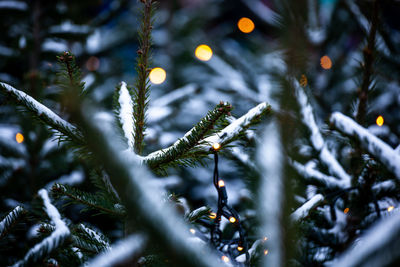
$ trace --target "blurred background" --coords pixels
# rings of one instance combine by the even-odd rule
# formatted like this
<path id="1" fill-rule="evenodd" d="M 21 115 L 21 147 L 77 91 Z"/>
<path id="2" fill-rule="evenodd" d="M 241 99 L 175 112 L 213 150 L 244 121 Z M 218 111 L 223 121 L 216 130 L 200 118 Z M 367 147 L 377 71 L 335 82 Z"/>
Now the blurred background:
<path id="1" fill-rule="evenodd" d="M 302 161 L 313 156 L 312 148 L 298 117 L 298 110 L 291 90 L 285 87 L 284 78 L 289 74 L 295 77 L 306 87 L 315 111 L 318 124 L 327 132 L 326 120 L 333 111 L 339 111 L 350 116 L 355 113 L 355 104 L 362 77 L 363 52 L 372 11 L 372 1 L 318 0 L 284 1 L 260 0 L 160 0 L 154 18 L 152 60 L 151 66 L 160 70 L 150 73 L 151 91 L 147 122 L 145 154 L 170 145 L 183 135 L 211 109 L 221 101 L 228 101 L 234 106 L 233 117 L 239 117 L 261 101 L 267 101 L 282 120 L 282 131 L 294 131 L 282 139 L 285 152 Z M 113 91 L 122 80 L 133 86 L 136 77 L 135 64 L 138 49 L 137 32 L 140 22 L 140 5 L 134 0 L 4 1 L 0 0 L 0 81 L 8 83 L 32 96 L 68 121 L 68 116 L 60 99 L 61 89 L 55 85 L 59 68 L 55 57 L 65 51 L 72 51 L 81 69 L 86 93 L 103 111 L 104 118 L 112 118 Z M 0 213 L 4 213 L 19 204 L 28 205 L 38 190 L 43 187 L 50 188 L 55 181 L 76 186 L 84 191 L 95 191 L 89 179 L 90 167 L 74 156 L 73 151 L 57 139 L 47 127 L 37 122 L 0 96 Z M 400 131 L 400 56 L 400 2 L 392 0 L 380 1 L 380 25 L 377 31 L 377 52 L 374 75 L 374 88 L 370 95 L 366 127 L 393 147 L 399 145 Z M 250 240 L 257 239 L 256 193 L 260 174 L 256 171 L 255 152 L 260 135 L 254 128 L 244 137 L 247 142 L 223 152 L 220 159 L 220 175 L 226 181 L 229 201 L 243 218 Z M 184 198 L 190 210 L 206 205 L 216 209 L 217 194 L 212 183 L 213 160 L 209 159 L 203 167 L 170 169 L 167 176 L 160 179 L 160 184 L 179 198 Z M 61 202 L 59 206 L 72 222 L 84 221 L 100 229 L 113 240 L 121 238 L 120 221 L 76 206 L 63 207 Z M 0 246 L 0 254 L 21 258 L 26 250 L 36 242 L 38 226 L 33 217 L 31 221 L 21 226 L 13 238 L 26 241 L 16 243 L 20 250 Z M 292 210 L 307 198 L 307 187 L 296 173 L 290 173 L 294 180 L 291 197 Z M 334 255 L 309 249 L 313 252 L 303 254 L 299 262 L 318 264 L 330 258 Z M 328 138 L 328 145 L 342 148 L 344 141 L 333 135 Z M 377 125 L 377 116 L 384 117 L 384 125 Z M 351 167 L 351 162 L 344 162 L 345 167 Z"/>

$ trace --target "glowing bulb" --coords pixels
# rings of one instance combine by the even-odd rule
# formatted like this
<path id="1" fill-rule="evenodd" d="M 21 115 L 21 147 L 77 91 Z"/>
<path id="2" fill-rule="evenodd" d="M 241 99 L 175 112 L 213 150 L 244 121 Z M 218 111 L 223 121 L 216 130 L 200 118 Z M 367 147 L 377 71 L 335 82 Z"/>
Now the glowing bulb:
<path id="1" fill-rule="evenodd" d="M 150 81 L 154 84 L 160 84 L 164 82 L 166 78 L 166 74 L 165 70 L 159 67 L 155 67 L 157 68 L 154 68 L 150 71 L 149 76 Z"/>
<path id="2" fill-rule="evenodd" d="M 217 214 L 213 212 L 211 212 L 209 216 L 209 218 L 214 219 L 216 218 Z"/>
<path id="3" fill-rule="evenodd" d="M 194 234 L 196 233 L 195 229 L 191 228 L 190 231 L 193 235 Z"/>
<path id="4" fill-rule="evenodd" d="M 307 77 L 303 74 L 302 73 L 300 80 L 300 85 L 303 87 L 307 86 L 308 82 Z"/>
<path id="5" fill-rule="evenodd" d="M 394 206 L 389 206 L 387 209 L 388 212 L 391 212 L 394 208 Z"/>
<path id="6" fill-rule="evenodd" d="M 249 33 L 253 31 L 255 27 L 254 23 L 251 19 L 244 17 L 238 21 L 237 25 L 240 31 L 242 31 L 244 33 Z"/>
<path id="7" fill-rule="evenodd" d="M 266 238 L 265 236 L 263 239 L 264 242 L 268 240 L 267 236 Z"/>
<path id="8" fill-rule="evenodd" d="M 264 255 L 267 255 L 269 251 L 267 249 L 265 250 L 264 251 Z"/>
<path id="9" fill-rule="evenodd" d="M 382 126 L 384 122 L 384 118 L 382 116 L 378 116 L 376 120 L 376 124 L 380 127 Z"/>
<path id="10" fill-rule="evenodd" d="M 343 212 L 346 214 L 349 212 L 349 208 L 345 208 Z"/>
<path id="11" fill-rule="evenodd" d="M 218 143 L 214 143 L 212 146 L 214 150 L 219 150 L 221 147 L 222 146 Z"/>
<path id="12" fill-rule="evenodd" d="M 332 66 L 332 62 L 330 58 L 326 55 L 322 57 L 321 56 L 320 63 L 321 67 L 324 69 L 330 69 Z"/>
<path id="13" fill-rule="evenodd" d="M 236 218 L 232 216 L 229 218 L 229 220 L 231 223 L 235 223 L 236 222 Z"/>
<path id="14" fill-rule="evenodd" d="M 237 248 L 238 251 L 242 251 L 243 249 L 243 247 L 239 246 Z"/>
<path id="15" fill-rule="evenodd" d="M 24 141 L 24 137 L 21 133 L 17 133 L 16 136 L 16 140 L 18 143 L 22 143 Z"/>
<path id="16" fill-rule="evenodd" d="M 228 257 L 224 255 L 224 256 L 221 257 L 224 262 L 229 262 L 229 258 Z"/>
<path id="17" fill-rule="evenodd" d="M 199 60 L 203 61 L 207 61 L 211 59 L 213 53 L 211 48 L 208 45 L 202 44 L 195 49 L 195 55 Z"/>
<path id="18" fill-rule="evenodd" d="M 220 187 L 224 187 L 225 185 L 223 180 L 219 180 L 218 183 L 219 188 Z"/>

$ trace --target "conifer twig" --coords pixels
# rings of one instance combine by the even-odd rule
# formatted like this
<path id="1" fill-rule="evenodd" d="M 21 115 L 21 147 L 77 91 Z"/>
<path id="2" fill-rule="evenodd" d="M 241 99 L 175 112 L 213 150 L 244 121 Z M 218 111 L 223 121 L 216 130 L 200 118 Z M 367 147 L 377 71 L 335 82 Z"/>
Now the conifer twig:
<path id="1" fill-rule="evenodd" d="M 84 144 L 83 138 L 81 132 L 74 126 L 66 121 L 62 119 L 48 108 L 42 104 L 37 101 L 33 98 L 25 93 L 5 83 L 0 82 L 0 89 L 6 93 L 7 97 L 15 101 L 19 104 L 23 106 L 29 111 L 36 117 L 37 117 L 46 124 L 68 137 L 78 144 Z"/>
<path id="2" fill-rule="evenodd" d="M 155 0 L 141 0 L 144 6 L 142 21 L 142 24 L 138 33 L 140 46 L 137 52 L 138 56 L 136 69 L 138 76 L 135 88 L 134 110 L 135 130 L 135 142 L 134 146 L 136 154 L 141 155 L 142 151 L 145 127 L 145 115 L 148 103 L 149 87 L 148 80 L 150 60 L 151 33 L 152 27 L 152 16 Z"/>
<path id="3" fill-rule="evenodd" d="M 22 215 L 26 213 L 26 211 L 20 206 L 18 206 L 12 210 L 0 223 L 0 239 L 2 239 L 21 217 Z"/>
<path id="4" fill-rule="evenodd" d="M 308 216 L 309 212 L 318 205 L 324 200 L 324 198 L 321 194 L 317 194 L 310 199 L 308 200 L 304 203 L 297 209 L 291 215 L 291 219 L 294 221 L 298 221 Z"/>

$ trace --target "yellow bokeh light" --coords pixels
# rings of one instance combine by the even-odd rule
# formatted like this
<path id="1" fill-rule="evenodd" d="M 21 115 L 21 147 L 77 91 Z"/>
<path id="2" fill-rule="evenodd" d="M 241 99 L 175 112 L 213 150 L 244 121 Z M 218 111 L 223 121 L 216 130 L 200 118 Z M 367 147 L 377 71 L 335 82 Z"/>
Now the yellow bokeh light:
<path id="1" fill-rule="evenodd" d="M 24 141 L 24 137 L 21 133 L 17 133 L 16 136 L 16 140 L 18 143 L 22 143 Z"/>
<path id="2" fill-rule="evenodd" d="M 227 256 L 223 256 L 221 257 L 224 262 L 229 262 L 229 258 Z"/>
<path id="3" fill-rule="evenodd" d="M 307 77 L 303 74 L 302 73 L 300 80 L 300 85 L 303 87 L 307 86 L 308 82 Z"/>
<path id="4" fill-rule="evenodd" d="M 321 56 L 320 63 L 321 67 L 324 69 L 330 69 L 332 66 L 332 62 L 330 58 L 326 55 L 322 57 Z"/>
<path id="5" fill-rule="evenodd" d="M 149 76 L 150 81 L 154 84 L 160 84 L 164 82 L 166 78 L 166 74 L 165 70 L 159 67 L 155 67 L 157 68 L 154 68 L 150 71 Z"/>
<path id="6" fill-rule="evenodd" d="M 196 233 L 195 229 L 191 228 L 190 231 L 193 235 L 194 234 Z"/>
<path id="7" fill-rule="evenodd" d="M 264 242 L 268 240 L 267 236 L 266 238 L 265 236 L 263 239 Z"/>
<path id="8" fill-rule="evenodd" d="M 346 214 L 349 212 L 349 208 L 345 208 L 343 212 Z"/>
<path id="9" fill-rule="evenodd" d="M 267 255 L 269 251 L 267 249 L 265 250 L 264 251 L 264 255 Z"/>
<path id="10" fill-rule="evenodd" d="M 203 61 L 207 61 L 211 59 L 213 53 L 211 48 L 208 45 L 202 44 L 195 49 L 195 55 L 198 59 Z"/>
<path id="11" fill-rule="evenodd" d="M 391 212 L 394 208 L 394 206 L 389 206 L 387 209 L 388 212 Z"/>
<path id="12" fill-rule="evenodd" d="M 238 251 L 242 251 L 243 249 L 243 247 L 239 246 L 237 248 Z"/>
<path id="13" fill-rule="evenodd" d="M 219 188 L 220 187 L 224 187 L 225 185 L 224 181 L 223 180 L 219 180 L 218 183 Z"/>
<path id="14" fill-rule="evenodd" d="M 235 223 L 236 222 L 236 218 L 232 216 L 229 218 L 229 220 L 231 223 Z"/>
<path id="15" fill-rule="evenodd" d="M 378 116 L 376 120 L 376 124 L 380 127 L 384 124 L 384 118 L 382 116 Z"/>
<path id="16" fill-rule="evenodd" d="M 214 150 L 219 150 L 221 147 L 222 146 L 218 143 L 214 143 L 212 146 Z"/>
<path id="17" fill-rule="evenodd" d="M 240 31 L 244 33 L 249 33 L 253 31 L 255 27 L 254 23 L 251 19 L 244 17 L 238 21 L 237 25 Z"/>
<path id="18" fill-rule="evenodd" d="M 216 218 L 217 214 L 215 212 L 211 212 L 209 216 L 209 218 L 214 219 Z"/>

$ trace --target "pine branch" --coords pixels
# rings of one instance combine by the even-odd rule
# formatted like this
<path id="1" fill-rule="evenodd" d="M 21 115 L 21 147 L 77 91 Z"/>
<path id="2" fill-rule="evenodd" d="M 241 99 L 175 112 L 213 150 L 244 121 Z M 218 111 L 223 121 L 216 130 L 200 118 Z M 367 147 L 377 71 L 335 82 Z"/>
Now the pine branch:
<path id="1" fill-rule="evenodd" d="M 311 134 L 310 139 L 311 143 L 315 150 L 319 153 L 319 157 L 322 163 L 326 165 L 330 173 L 341 180 L 349 186 L 351 181 L 351 179 L 337 160 L 329 150 L 320 132 L 319 128 L 316 123 L 314 116 L 312 107 L 309 103 L 306 95 L 304 91 L 299 84 L 297 80 L 293 80 L 293 85 L 295 88 L 296 97 L 301 109 L 302 120 L 304 124 L 309 130 Z"/>
<path id="2" fill-rule="evenodd" d="M 22 217 L 27 212 L 20 206 L 18 206 L 12 210 L 0 223 L 0 240 L 5 236 L 6 236 L 9 231 Z"/>
<path id="3" fill-rule="evenodd" d="M 84 130 L 85 136 L 88 136 L 88 143 L 98 161 L 103 165 L 127 210 L 128 215 L 135 215 L 135 219 L 139 225 L 143 227 L 149 235 L 150 239 L 161 243 L 169 253 L 176 255 L 177 262 L 183 266 L 211 266 L 217 259 L 213 257 L 213 252 L 207 249 L 206 253 L 200 255 L 197 249 L 191 246 L 187 241 L 189 229 L 182 221 L 177 219 L 179 217 L 172 208 L 164 204 L 159 195 L 148 184 L 147 180 L 151 178 L 151 174 L 137 161 L 135 161 L 121 153 L 122 149 L 122 144 L 115 141 L 115 133 L 110 129 L 104 129 L 100 130 L 100 125 L 95 124 L 90 118 L 92 115 L 89 108 L 85 107 L 77 114 L 75 114 Z M 208 256 L 209 260 L 205 259 L 204 255 Z"/>
<path id="4" fill-rule="evenodd" d="M 291 214 L 291 219 L 294 221 L 299 221 L 304 218 L 307 217 L 310 211 L 321 203 L 324 199 L 324 198 L 321 194 L 317 194 L 303 204 Z"/>
<path id="5" fill-rule="evenodd" d="M 0 89 L 5 93 L 7 97 L 15 101 L 19 104 L 23 106 L 35 116 L 39 118 L 44 124 L 56 130 L 72 140 L 74 143 L 82 145 L 85 143 L 82 136 L 81 131 L 71 124 L 62 119 L 48 108 L 31 97 L 25 93 L 16 89 L 8 84 L 0 82 Z"/>
<path id="6" fill-rule="evenodd" d="M 110 250 L 110 246 L 109 241 L 104 235 L 95 231 L 91 229 L 87 226 L 81 223 L 72 229 L 73 237 L 73 246 L 74 246 L 87 252 L 94 254 L 104 251 Z"/>
<path id="7" fill-rule="evenodd" d="M 330 118 L 330 122 L 334 128 L 346 135 L 352 137 L 356 138 L 367 151 L 378 160 L 384 164 L 386 168 L 390 171 L 400 180 L 400 155 L 392 148 L 380 139 L 373 135 L 369 131 L 358 124 L 350 118 L 338 112 L 334 112 Z"/>
<path id="8" fill-rule="evenodd" d="M 156 169 L 177 160 L 184 160 L 183 158 L 185 154 L 197 146 L 206 135 L 211 132 L 214 126 L 218 123 L 232 110 L 232 106 L 228 103 L 220 103 L 211 111 L 198 123 L 188 132 L 182 138 L 177 141 L 171 146 L 167 148 L 160 150 L 154 152 L 143 158 L 143 161 L 152 169 Z"/>
<path id="9" fill-rule="evenodd" d="M 57 197 L 65 196 L 67 197 L 77 204 L 82 204 L 97 211 L 110 215 L 121 217 L 126 215 L 125 211 L 118 203 L 114 204 L 112 200 L 85 192 L 79 190 L 75 188 L 71 187 L 67 185 L 55 184 L 52 188 L 52 192 L 56 198 Z"/>
<path id="10" fill-rule="evenodd" d="M 142 19 L 141 18 L 142 24 L 138 33 L 140 46 L 138 52 L 137 66 L 136 68 L 138 75 L 135 88 L 134 110 L 135 132 L 134 130 L 135 142 L 134 147 L 137 154 L 141 156 L 145 129 L 145 119 L 148 102 L 149 90 L 150 88 L 148 78 L 149 73 L 151 37 L 152 23 L 152 19 L 155 2 L 154 0 L 143 0 L 144 7 Z"/>
<path id="11" fill-rule="evenodd" d="M 374 53 L 376 34 L 378 24 L 379 0 L 375 0 L 372 11 L 373 14 L 372 17 L 371 25 L 367 41 L 367 46 L 364 48 L 363 53 L 364 60 L 363 69 L 364 70 L 362 83 L 358 93 L 358 97 L 359 101 L 358 106 L 356 117 L 356 121 L 360 124 L 364 124 L 365 119 L 367 110 L 368 93 L 370 89 L 372 81 L 373 64 L 374 58 Z"/>
<path id="12" fill-rule="evenodd" d="M 200 219 L 205 216 L 209 215 L 211 210 L 209 207 L 203 206 L 191 212 L 185 216 L 186 220 L 192 223 L 196 222 L 199 218 Z"/>
<path id="13" fill-rule="evenodd" d="M 84 91 L 84 84 L 81 80 L 81 73 L 80 68 L 76 65 L 75 60 L 75 56 L 69 52 L 64 52 L 62 55 L 57 57 L 59 64 L 61 67 L 61 71 L 56 74 L 59 76 L 58 85 L 63 88 L 63 92 L 67 92 L 71 91 L 80 93 L 81 95 Z"/>
<path id="14" fill-rule="evenodd" d="M 28 251 L 23 260 L 20 260 L 12 266 L 26 266 L 32 262 L 36 262 L 48 255 L 57 248 L 61 246 L 69 235 L 70 235 L 70 231 L 63 220 L 62 221 L 61 216 L 55 206 L 54 207 L 51 203 L 47 192 L 44 188 L 38 191 L 39 196 L 43 199 L 44 208 L 53 225 L 55 226 L 55 230 L 47 237 Z"/>

